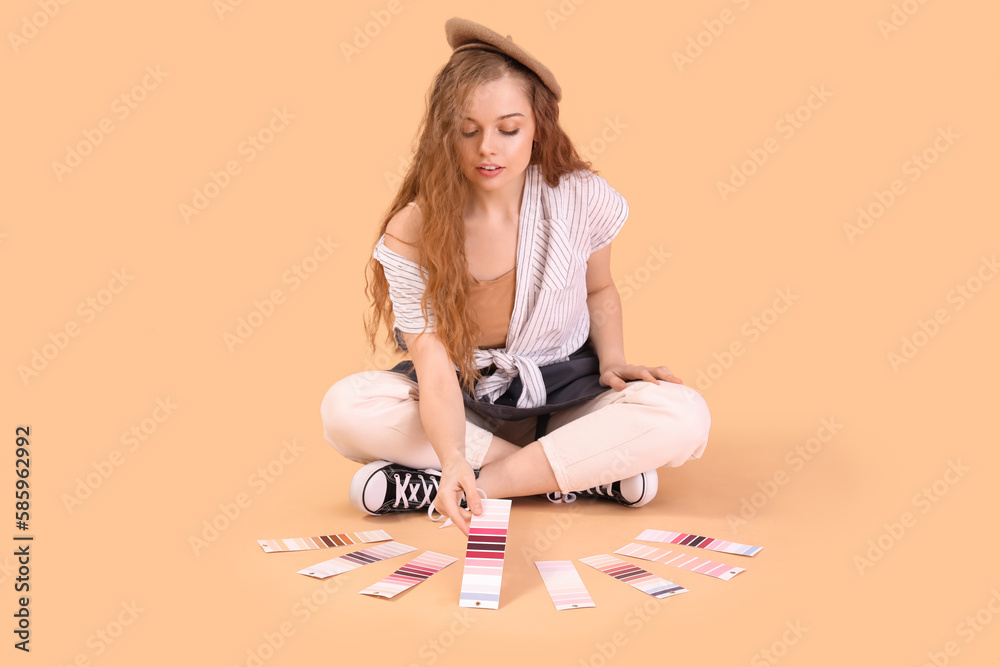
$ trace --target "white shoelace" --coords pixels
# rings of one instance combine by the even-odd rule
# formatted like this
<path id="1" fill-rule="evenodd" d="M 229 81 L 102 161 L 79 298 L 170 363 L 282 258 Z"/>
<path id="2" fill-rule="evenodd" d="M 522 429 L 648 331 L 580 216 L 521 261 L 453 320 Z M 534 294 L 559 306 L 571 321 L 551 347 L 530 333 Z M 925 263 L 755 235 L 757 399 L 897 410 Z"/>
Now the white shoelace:
<path id="1" fill-rule="evenodd" d="M 583 494 L 603 496 L 611 496 L 611 484 L 600 486 L 590 488 L 583 491 L 571 492 L 566 493 L 556 492 L 547 493 L 546 496 L 550 501 L 556 503 L 560 502 L 567 503 L 575 501 L 578 494 Z"/>
<path id="2" fill-rule="evenodd" d="M 442 472 L 432 469 L 425 469 L 418 471 L 427 475 L 432 483 L 426 483 L 424 475 L 418 476 L 417 482 L 411 484 L 412 473 L 407 473 L 402 481 L 398 473 L 394 475 L 396 487 L 396 497 L 392 508 L 398 508 L 401 503 L 404 509 L 410 509 L 410 501 L 415 502 L 413 509 L 419 509 L 429 502 L 432 507 L 431 491 L 437 492 L 439 478 Z M 422 498 L 416 497 L 420 491 L 424 492 Z"/>

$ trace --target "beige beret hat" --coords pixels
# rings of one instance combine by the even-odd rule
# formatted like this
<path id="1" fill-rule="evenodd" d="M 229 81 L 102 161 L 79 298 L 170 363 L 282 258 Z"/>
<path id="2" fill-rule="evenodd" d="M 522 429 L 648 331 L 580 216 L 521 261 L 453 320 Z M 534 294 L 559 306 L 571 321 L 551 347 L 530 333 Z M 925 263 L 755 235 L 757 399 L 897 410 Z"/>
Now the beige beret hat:
<path id="1" fill-rule="evenodd" d="M 511 35 L 505 37 L 478 23 L 465 19 L 454 17 L 445 22 L 445 28 L 447 39 L 454 52 L 475 48 L 485 49 L 505 54 L 519 62 L 539 76 L 542 82 L 554 95 L 557 102 L 561 100 L 561 88 L 550 70 L 524 49 L 513 42 Z"/>

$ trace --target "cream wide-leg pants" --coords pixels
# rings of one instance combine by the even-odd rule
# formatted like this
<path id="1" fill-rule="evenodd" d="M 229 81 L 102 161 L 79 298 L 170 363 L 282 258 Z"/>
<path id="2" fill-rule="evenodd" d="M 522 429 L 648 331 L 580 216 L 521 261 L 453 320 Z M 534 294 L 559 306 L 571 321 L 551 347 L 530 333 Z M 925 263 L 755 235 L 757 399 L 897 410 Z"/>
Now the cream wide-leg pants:
<path id="1" fill-rule="evenodd" d="M 691 387 L 661 380 L 659 385 L 646 381 L 629 381 L 622 392 L 610 388 L 602 394 L 567 409 L 550 413 L 547 434 L 538 439 L 563 493 L 592 488 L 664 466 L 677 466 L 701 456 L 706 446 L 711 422 L 710 412 L 703 397 Z M 419 412 L 419 384 L 402 373 L 375 369 L 346 376 L 329 388 L 320 405 L 325 438 L 341 455 L 360 464 L 382 459 L 413 468 L 441 469 L 440 462 L 424 431 Z M 534 440 L 536 419 L 501 420 L 485 417 L 466 408 L 466 459 L 474 469 L 480 469 L 494 435 L 523 447 Z"/>

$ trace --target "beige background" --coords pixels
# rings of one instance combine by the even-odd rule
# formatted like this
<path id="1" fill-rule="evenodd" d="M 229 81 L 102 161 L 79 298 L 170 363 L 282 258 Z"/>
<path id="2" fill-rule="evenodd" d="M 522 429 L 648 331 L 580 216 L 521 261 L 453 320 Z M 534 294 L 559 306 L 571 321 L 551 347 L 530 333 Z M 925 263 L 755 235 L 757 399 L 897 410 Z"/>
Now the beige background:
<path id="1" fill-rule="evenodd" d="M 1000 574 L 996 571 L 998 309 L 1000 284 L 986 260 L 998 256 L 997 5 L 989 2 L 585 2 L 235 3 L 225 12 L 219 3 L 52 2 L 16 0 L 3 9 L 3 208 L 0 219 L 4 367 L 2 468 L 4 665 L 255 665 L 262 646 L 267 667 L 353 659 L 381 665 L 500 665 L 528 654 L 530 663 L 567 666 L 664 662 L 711 665 L 1000 665 Z M 348 373 L 391 366 L 396 357 L 369 355 L 362 336 L 363 268 L 412 141 L 430 80 L 449 55 L 442 24 L 456 14 L 509 34 L 551 68 L 564 88 L 563 127 L 632 208 L 612 264 L 623 288 L 627 357 L 632 363 L 667 364 L 691 386 L 700 378 L 714 421 L 704 459 L 660 472 L 660 495 L 641 511 L 587 501 L 560 507 L 540 498 L 515 499 L 500 610 L 459 611 L 460 562 L 393 601 L 356 595 L 411 557 L 381 562 L 321 583 L 295 571 L 344 551 L 264 555 L 255 539 L 384 528 L 401 542 L 462 557 L 465 539 L 456 528 L 440 531 L 421 514 L 364 518 L 347 503 L 346 487 L 357 465 L 341 459 L 323 439 L 318 406 L 327 387 Z M 692 590 L 661 603 L 575 562 L 598 607 L 556 613 L 524 548 L 538 549 L 538 559 L 572 559 L 615 550 L 646 528 L 695 532 L 765 546 L 756 558 L 715 557 L 748 570 L 728 583 L 651 562 L 642 566 Z M 22 423 L 32 428 L 31 654 L 13 650 L 13 430 Z M 282 300 L 242 344 L 227 347 L 225 336 L 277 289 Z M 765 146 L 778 149 L 724 201 L 716 184 Z M 845 228 L 898 179 L 896 201 L 852 242 Z M 187 223 L 181 212 L 231 160 L 240 171 Z M 283 276 L 312 255 L 320 237 L 337 246 L 299 285 Z M 269 126 L 276 108 L 293 115 L 254 157 L 240 145 Z M 102 126 L 112 129 L 67 173 L 52 166 Z M 390 19 L 349 61 L 340 48 L 373 21 L 372 11 Z M 198 550 L 190 544 L 213 520 L 225 528 Z M 921 345 L 907 363 L 893 365 L 905 338 Z M 768 312 L 781 289 L 797 297 L 783 313 Z M 791 135 L 779 121 L 798 112 L 803 120 Z M 674 54 L 688 48 L 698 57 L 679 69 Z M 912 158 L 925 152 L 934 162 L 915 172 Z M 809 461 L 794 454 L 814 437 Z M 656 271 L 653 250 L 672 254 Z M 971 301 L 953 290 L 968 283 Z M 131 428 L 145 440 L 121 440 Z"/>

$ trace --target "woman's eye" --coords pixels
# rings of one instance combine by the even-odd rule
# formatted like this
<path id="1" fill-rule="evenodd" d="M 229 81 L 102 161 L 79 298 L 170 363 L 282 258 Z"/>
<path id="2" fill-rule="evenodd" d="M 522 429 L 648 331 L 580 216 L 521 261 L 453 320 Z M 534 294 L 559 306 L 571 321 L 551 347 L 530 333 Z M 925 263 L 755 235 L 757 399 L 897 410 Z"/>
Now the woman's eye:
<path id="1" fill-rule="evenodd" d="M 501 134 L 509 136 L 513 136 L 519 133 L 520 128 L 510 131 L 500 130 Z M 466 138 L 470 138 L 474 136 L 478 131 L 473 131 L 471 132 L 463 132 L 462 136 Z"/>

